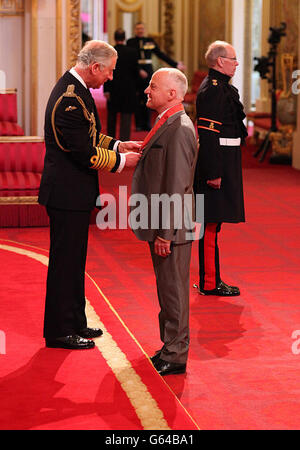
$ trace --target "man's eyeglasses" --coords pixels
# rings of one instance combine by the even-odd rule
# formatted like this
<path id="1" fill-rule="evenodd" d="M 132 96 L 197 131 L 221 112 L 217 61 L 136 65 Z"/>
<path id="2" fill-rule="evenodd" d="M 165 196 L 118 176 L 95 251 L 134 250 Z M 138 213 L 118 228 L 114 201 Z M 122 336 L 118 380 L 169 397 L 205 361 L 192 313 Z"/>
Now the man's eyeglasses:
<path id="1" fill-rule="evenodd" d="M 230 58 L 232 57 L 227 57 L 221 56 L 221 58 L 228 59 L 233 61 L 237 61 L 237 58 L 236 57 Z"/>

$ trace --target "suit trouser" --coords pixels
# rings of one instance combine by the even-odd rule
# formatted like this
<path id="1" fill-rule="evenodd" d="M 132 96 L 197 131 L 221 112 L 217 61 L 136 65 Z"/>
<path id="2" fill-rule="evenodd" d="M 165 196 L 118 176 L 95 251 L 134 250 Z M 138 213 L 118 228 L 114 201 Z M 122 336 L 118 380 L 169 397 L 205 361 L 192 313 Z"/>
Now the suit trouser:
<path id="1" fill-rule="evenodd" d="M 90 215 L 90 211 L 76 211 L 60 210 L 47 207 L 47 211 L 50 221 L 50 250 L 47 280 L 47 286 L 44 321 L 44 338 L 51 338 L 62 337 L 78 333 L 78 331 L 87 326 L 87 322 L 85 312 L 85 268 L 87 252 L 88 234 Z"/>
<path id="2" fill-rule="evenodd" d="M 119 139 L 122 141 L 126 141 L 130 140 L 131 128 L 131 123 L 132 113 L 128 113 L 120 112 L 120 128 Z M 116 137 L 116 128 L 117 116 L 118 112 L 110 109 L 108 107 L 107 120 L 107 134 L 112 137 Z"/>
<path id="3" fill-rule="evenodd" d="M 199 285 L 200 289 L 205 290 L 210 290 L 215 289 L 221 280 L 220 275 L 219 253 L 218 240 L 218 234 L 221 229 L 221 223 L 206 223 L 204 226 L 204 232 L 203 236 L 199 241 Z"/>
<path id="4" fill-rule="evenodd" d="M 188 355 L 189 343 L 189 282 L 191 251 L 191 243 L 172 245 L 171 250 L 171 254 L 164 258 L 159 256 L 154 253 L 154 243 L 149 242 L 150 249 L 156 280 L 158 297 L 160 306 L 159 319 L 160 336 L 161 340 L 164 344 L 162 348 L 160 358 L 169 362 L 186 363 Z"/>

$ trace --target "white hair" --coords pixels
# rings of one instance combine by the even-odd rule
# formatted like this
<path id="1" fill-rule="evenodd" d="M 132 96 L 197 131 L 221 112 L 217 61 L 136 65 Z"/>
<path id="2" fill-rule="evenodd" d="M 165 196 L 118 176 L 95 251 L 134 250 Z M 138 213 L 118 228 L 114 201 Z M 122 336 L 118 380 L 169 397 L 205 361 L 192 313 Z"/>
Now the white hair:
<path id="1" fill-rule="evenodd" d="M 188 82 L 186 76 L 179 69 L 173 68 L 160 68 L 162 69 L 158 69 L 155 73 L 167 73 L 170 80 L 176 87 L 177 97 L 181 97 L 183 101 L 183 99 L 188 89 Z"/>
<path id="2" fill-rule="evenodd" d="M 84 46 L 78 55 L 77 60 L 77 64 L 83 69 L 87 68 L 91 64 L 95 63 L 99 63 L 104 67 L 110 64 L 110 62 L 113 57 L 117 57 L 117 51 L 109 44 L 103 41 L 97 40 L 91 40 L 86 42 Z"/>

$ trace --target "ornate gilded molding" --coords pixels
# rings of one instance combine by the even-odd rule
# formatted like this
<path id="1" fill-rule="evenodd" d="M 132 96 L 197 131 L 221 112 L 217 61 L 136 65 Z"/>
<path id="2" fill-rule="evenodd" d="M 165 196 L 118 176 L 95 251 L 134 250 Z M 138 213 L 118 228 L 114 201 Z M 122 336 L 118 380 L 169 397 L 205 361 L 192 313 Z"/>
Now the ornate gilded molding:
<path id="1" fill-rule="evenodd" d="M 232 43 L 232 9 L 233 11 L 232 2 L 233 0 L 225 0 L 225 41 Z"/>
<path id="2" fill-rule="evenodd" d="M 24 0 L 0 0 L 0 15 L 24 15 Z"/>
<path id="3" fill-rule="evenodd" d="M 188 26 L 186 31 L 187 35 L 191 36 L 191 40 L 195 34 L 196 26 L 198 30 L 197 34 L 198 46 L 199 49 L 198 54 L 198 67 L 200 70 L 207 71 L 207 65 L 205 59 L 205 54 L 210 43 L 216 40 L 225 40 L 228 31 L 226 25 L 226 17 L 228 17 L 229 12 L 226 6 L 230 8 L 230 3 L 226 2 L 224 5 L 224 0 L 214 0 L 212 3 L 205 0 L 199 0 L 198 17 L 195 17 L 194 10 L 195 12 L 194 5 L 194 0 L 190 14 L 190 23 L 194 26 Z"/>
<path id="4" fill-rule="evenodd" d="M 173 48 L 174 44 L 174 32 L 173 28 L 175 13 L 175 8 L 173 0 L 164 0 L 164 15 L 165 21 L 163 40 L 164 38 L 164 48 L 166 52 L 170 57 L 174 56 L 174 52 Z"/>
<path id="5" fill-rule="evenodd" d="M 80 9 L 80 0 L 68 0 L 67 7 L 67 46 L 68 66 L 71 67 L 75 65 L 77 60 L 77 56 L 81 48 L 81 32 Z"/>
<path id="6" fill-rule="evenodd" d="M 23 196 L 17 197 L 19 196 L 15 196 L 11 197 L 0 197 L 0 205 L 13 205 L 18 204 L 27 205 L 38 204 L 38 197 L 36 196 Z"/>
<path id="7" fill-rule="evenodd" d="M 137 0 L 129 1 L 131 0 L 126 1 L 122 0 L 124 1 L 122 2 L 117 1 L 115 5 L 116 9 L 115 12 L 116 16 L 116 23 L 117 27 L 123 27 L 123 13 L 132 13 L 133 15 L 133 23 L 137 22 L 142 21 L 142 7 L 143 5 L 141 1 L 135 1 Z"/>
<path id="8" fill-rule="evenodd" d="M 56 78 L 58 79 L 61 77 L 62 73 L 62 0 L 56 0 Z"/>
<path id="9" fill-rule="evenodd" d="M 124 12 L 140 12 L 142 8 L 143 4 L 143 1 L 141 0 L 117 0 L 116 3 L 117 9 L 118 9 Z"/>
<path id="10" fill-rule="evenodd" d="M 30 123 L 30 131 L 33 136 L 37 133 L 37 100 L 38 70 L 37 64 L 38 58 L 38 0 L 31 0 L 31 85 L 30 89 L 31 93 L 31 101 L 30 112 L 31 116 Z"/>
<path id="11" fill-rule="evenodd" d="M 273 132 L 270 134 L 270 138 L 272 145 L 272 156 L 286 156 L 291 157 L 293 149 L 293 134 L 295 129 L 291 124 L 286 126 L 282 126 L 277 132 Z"/>
<path id="12" fill-rule="evenodd" d="M 0 143 L 40 143 L 44 142 L 44 138 L 43 138 L 39 136 L 0 136 Z"/>
<path id="13" fill-rule="evenodd" d="M 10 94 L 17 93 L 17 89 L 15 88 L 10 88 L 8 89 L 0 89 L 0 94 Z"/>

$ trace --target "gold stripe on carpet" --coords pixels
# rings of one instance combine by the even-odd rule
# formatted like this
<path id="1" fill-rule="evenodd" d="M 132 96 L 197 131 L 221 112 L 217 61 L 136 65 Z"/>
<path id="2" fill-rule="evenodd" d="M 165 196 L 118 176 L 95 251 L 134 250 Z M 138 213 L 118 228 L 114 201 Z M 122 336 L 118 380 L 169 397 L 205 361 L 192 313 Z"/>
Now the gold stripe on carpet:
<path id="1" fill-rule="evenodd" d="M 162 412 L 138 374 L 136 373 L 127 357 L 120 349 L 101 321 L 87 298 L 86 301 L 86 310 L 89 326 L 100 327 L 104 332 L 100 339 L 95 339 L 96 348 L 101 352 L 107 363 L 118 380 L 134 409 L 142 425 L 145 430 L 169 430 L 171 429 L 164 417 Z M 48 266 L 48 257 L 28 250 L 12 246 L 4 245 L 0 244 L 0 249 L 9 251 L 32 258 L 45 265 Z"/>
<path id="2" fill-rule="evenodd" d="M 100 288 L 90 275 L 87 272 L 86 274 L 88 277 L 93 283 L 107 304 L 108 306 L 120 322 L 137 345 L 145 356 L 149 359 L 149 357 L 142 347 L 138 341 L 126 325 L 118 313 L 115 309 L 111 304 Z M 171 393 L 174 395 L 175 399 L 185 412 L 186 414 L 194 424 L 198 430 L 200 430 L 199 426 L 183 405 L 178 398 L 174 393 L 170 387 L 166 382 L 162 376 L 162 380 Z M 155 370 L 154 368 L 151 362 L 151 366 L 153 370 Z"/>

